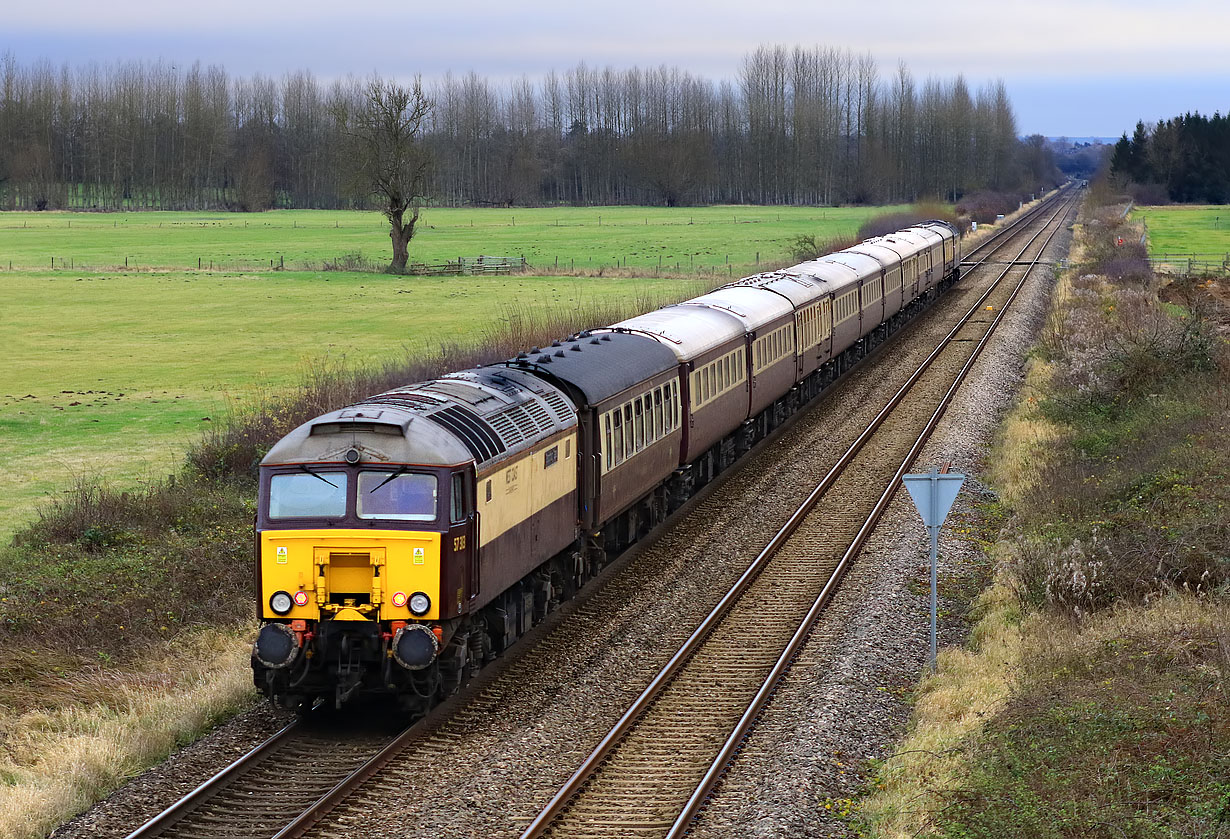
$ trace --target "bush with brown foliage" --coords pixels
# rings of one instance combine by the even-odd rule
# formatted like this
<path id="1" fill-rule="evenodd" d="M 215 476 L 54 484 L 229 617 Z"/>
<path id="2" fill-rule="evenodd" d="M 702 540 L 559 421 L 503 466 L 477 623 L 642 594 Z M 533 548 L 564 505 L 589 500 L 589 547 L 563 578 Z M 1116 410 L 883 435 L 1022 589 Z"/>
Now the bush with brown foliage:
<path id="1" fill-rule="evenodd" d="M 915 205 L 908 210 L 881 214 L 871 217 L 861 225 L 856 237 L 860 241 L 890 234 L 925 221 L 937 220 L 951 223 L 963 236 L 969 227 L 968 220 L 959 218 L 956 212 L 941 204 L 932 202 L 924 202 Z"/>
<path id="2" fill-rule="evenodd" d="M 980 191 L 964 195 L 956 206 L 957 213 L 980 224 L 993 224 L 999 214 L 1006 216 L 1017 210 L 1023 201 L 1027 200 L 1029 196 L 1016 193 Z"/>
<path id="3" fill-rule="evenodd" d="M 1071 277 L 1051 313 L 1039 350 L 1051 367 L 1037 402 L 1038 419 L 1050 424 L 1054 441 L 1035 460 L 1033 481 L 1020 495 L 1011 564 L 1023 600 L 1035 606 L 1082 615 L 1120 601 L 1140 603 L 1172 589 L 1208 594 L 1230 584 L 1230 525 L 1224 512 L 1230 505 L 1225 475 L 1230 468 L 1230 453 L 1222 443 L 1230 404 L 1222 379 L 1230 364 L 1225 343 L 1217 337 L 1211 310 L 1218 303 L 1194 283 L 1171 294 L 1184 305 L 1161 302 L 1141 246 L 1120 206 L 1096 208 L 1088 214 L 1082 240 L 1084 273 Z"/>

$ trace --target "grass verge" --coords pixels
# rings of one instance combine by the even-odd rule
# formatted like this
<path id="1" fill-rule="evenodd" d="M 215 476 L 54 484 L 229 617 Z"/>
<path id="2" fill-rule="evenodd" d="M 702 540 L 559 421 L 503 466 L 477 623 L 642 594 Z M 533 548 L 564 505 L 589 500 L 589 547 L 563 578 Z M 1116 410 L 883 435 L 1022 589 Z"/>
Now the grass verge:
<path id="1" fill-rule="evenodd" d="M 888 837 L 1215 837 L 1230 836 L 1230 595 L 1230 558 L 1227 554 L 1230 458 L 1223 441 L 1230 414 L 1225 336 L 1217 332 L 1207 289 L 1160 286 L 1116 240 L 1134 241 L 1120 214 L 1096 193 L 1083 212 L 1073 263 L 1053 298 L 1051 319 L 1031 362 L 1021 402 L 1000 431 L 993 477 L 1010 518 L 995 549 L 999 569 L 967 648 L 942 654 L 939 674 L 922 682 L 908 737 L 879 769 L 854 824 L 863 835 Z"/>
<path id="2" fill-rule="evenodd" d="M 68 816 L 82 810 L 129 778 L 254 701 L 248 657 L 251 630 L 238 631 L 206 630 L 167 645 L 126 667 L 78 671 L 61 678 L 60 690 L 75 697 L 73 702 L 42 710 L 2 710 L 0 716 L 3 744 L 0 750 L 0 839 L 34 839 L 45 835 Z"/>

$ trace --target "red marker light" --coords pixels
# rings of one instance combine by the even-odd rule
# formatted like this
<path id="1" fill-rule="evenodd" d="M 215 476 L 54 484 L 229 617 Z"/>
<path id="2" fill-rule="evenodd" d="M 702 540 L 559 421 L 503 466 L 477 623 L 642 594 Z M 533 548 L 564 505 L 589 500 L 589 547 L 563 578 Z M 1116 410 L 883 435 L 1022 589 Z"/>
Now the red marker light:
<path id="1" fill-rule="evenodd" d="M 307 592 L 299 589 L 293 596 L 294 603 L 298 606 L 302 607 L 307 605 L 309 600 L 309 596 Z"/>
<path id="2" fill-rule="evenodd" d="M 397 592 L 392 595 L 391 601 L 393 606 L 400 608 L 405 606 L 407 601 L 407 595 L 403 592 Z"/>

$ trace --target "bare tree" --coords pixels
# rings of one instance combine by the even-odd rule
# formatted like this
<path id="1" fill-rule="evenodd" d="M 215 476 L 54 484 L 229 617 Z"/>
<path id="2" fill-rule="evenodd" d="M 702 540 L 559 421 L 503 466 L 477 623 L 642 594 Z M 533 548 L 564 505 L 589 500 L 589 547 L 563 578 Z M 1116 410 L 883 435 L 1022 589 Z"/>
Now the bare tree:
<path id="1" fill-rule="evenodd" d="M 423 204 L 427 198 L 431 158 L 422 140 L 426 120 L 432 109 L 432 102 L 424 93 L 420 78 L 416 77 L 410 88 L 390 80 L 372 79 L 364 85 L 362 99 L 357 102 L 343 100 L 336 105 L 340 111 L 336 116 L 353 145 L 355 169 L 364 183 L 382 204 L 381 211 L 389 221 L 393 258 L 387 270 L 395 274 L 405 274 L 409 247 Z"/>

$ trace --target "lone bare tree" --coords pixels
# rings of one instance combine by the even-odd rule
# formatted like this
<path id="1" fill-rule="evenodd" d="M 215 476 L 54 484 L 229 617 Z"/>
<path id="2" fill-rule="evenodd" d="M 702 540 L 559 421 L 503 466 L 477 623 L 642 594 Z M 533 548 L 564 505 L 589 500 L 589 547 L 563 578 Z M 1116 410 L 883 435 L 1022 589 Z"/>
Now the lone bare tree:
<path id="1" fill-rule="evenodd" d="M 416 77 L 411 87 L 405 87 L 391 80 L 373 79 L 365 83 L 362 96 L 356 105 L 344 100 L 339 103 L 338 117 L 353 144 L 354 162 L 359 177 L 382 204 L 382 213 L 389 220 L 393 257 L 388 273 L 405 274 L 409 243 L 414 235 L 422 206 L 427 197 L 431 156 L 422 141 L 425 120 L 432 108 L 432 102 L 423 92 L 420 78 Z"/>

